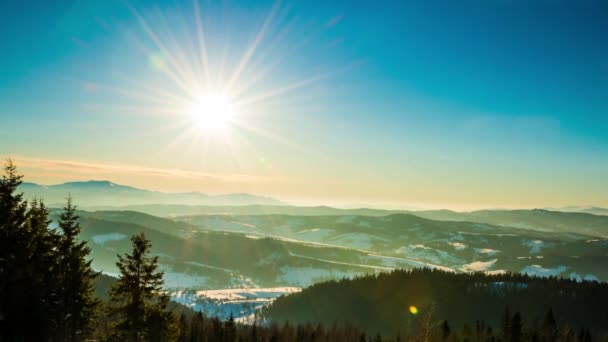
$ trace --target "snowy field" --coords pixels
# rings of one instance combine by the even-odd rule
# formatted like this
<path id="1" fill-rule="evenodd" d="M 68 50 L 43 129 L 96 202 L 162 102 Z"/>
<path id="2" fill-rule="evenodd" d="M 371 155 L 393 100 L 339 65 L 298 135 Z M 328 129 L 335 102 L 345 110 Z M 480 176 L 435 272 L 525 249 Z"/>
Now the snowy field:
<path id="1" fill-rule="evenodd" d="M 277 298 L 283 295 L 293 293 L 300 292 L 302 288 L 294 287 L 277 287 L 275 288 L 258 288 L 236 289 L 205 290 L 203 291 L 178 291 L 171 293 L 171 299 L 176 302 L 180 303 L 193 309 L 193 310 L 202 312 L 209 316 L 217 317 L 221 319 L 226 319 L 232 314 L 238 322 L 247 323 L 253 323 L 256 319 L 255 315 L 258 310 L 269 304 Z"/>

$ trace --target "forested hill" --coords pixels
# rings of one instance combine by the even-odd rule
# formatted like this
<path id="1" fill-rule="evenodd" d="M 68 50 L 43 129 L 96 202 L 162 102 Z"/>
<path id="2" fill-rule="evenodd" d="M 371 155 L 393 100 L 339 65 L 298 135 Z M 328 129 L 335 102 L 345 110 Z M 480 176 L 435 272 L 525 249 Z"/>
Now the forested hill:
<path id="1" fill-rule="evenodd" d="M 520 312 L 525 329 L 538 330 L 550 309 L 554 312 L 558 325 L 576 329 L 587 328 L 597 334 L 604 335 L 608 332 L 608 284 L 597 282 L 578 282 L 566 279 L 533 277 L 517 274 L 488 275 L 480 274 L 462 274 L 426 269 L 402 270 L 357 278 L 316 284 L 299 293 L 279 298 L 263 312 L 263 318 L 278 323 L 286 321 L 297 323 L 351 324 L 366 329 L 369 333 L 407 334 L 413 330 L 422 316 L 438 324 L 445 320 L 453 327 L 461 328 L 465 324 L 472 324 L 477 321 L 499 332 L 501 328 L 506 307 L 513 313 Z M 416 315 L 410 311 L 410 305 L 417 308 Z M 427 316 L 432 311 L 432 317 Z"/>

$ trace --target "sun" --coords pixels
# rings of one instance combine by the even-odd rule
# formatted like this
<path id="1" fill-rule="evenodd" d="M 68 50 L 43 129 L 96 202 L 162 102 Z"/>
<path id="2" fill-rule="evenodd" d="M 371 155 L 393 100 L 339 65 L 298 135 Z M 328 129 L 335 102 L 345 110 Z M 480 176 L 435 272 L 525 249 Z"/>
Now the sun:
<path id="1" fill-rule="evenodd" d="M 220 132 L 226 130 L 234 120 L 236 113 L 234 104 L 229 96 L 220 92 L 208 92 L 199 97 L 190 110 L 192 116 L 198 127 L 206 131 L 215 132 Z"/>

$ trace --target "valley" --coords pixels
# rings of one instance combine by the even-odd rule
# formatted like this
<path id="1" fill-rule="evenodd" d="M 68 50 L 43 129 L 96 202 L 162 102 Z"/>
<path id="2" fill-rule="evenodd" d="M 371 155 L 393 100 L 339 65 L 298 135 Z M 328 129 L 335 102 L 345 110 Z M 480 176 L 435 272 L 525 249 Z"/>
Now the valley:
<path id="1" fill-rule="evenodd" d="M 167 289 L 171 291 L 173 300 L 211 315 L 228 316 L 231 312 L 241 321 L 251 319 L 254 312 L 286 292 L 279 290 L 262 291 L 269 288 L 289 289 L 293 292 L 323 281 L 377 274 L 399 269 L 428 268 L 457 273 L 479 272 L 494 275 L 510 272 L 539 276 L 567 277 L 576 280 L 607 280 L 608 240 L 602 237 L 562 232 L 550 232 L 463 221 L 438 221 L 407 214 L 391 214 L 383 216 L 339 215 L 320 216 L 304 215 L 206 215 L 159 217 L 133 211 L 80 211 L 82 229 L 81 238 L 91 242 L 94 269 L 109 275 L 117 275 L 115 263 L 116 255 L 129 249 L 129 236 L 142 231 L 152 240 L 154 255 L 158 256 Z M 218 297 L 212 291 L 222 291 L 233 294 Z M 238 289 L 247 295 L 232 293 Z"/>

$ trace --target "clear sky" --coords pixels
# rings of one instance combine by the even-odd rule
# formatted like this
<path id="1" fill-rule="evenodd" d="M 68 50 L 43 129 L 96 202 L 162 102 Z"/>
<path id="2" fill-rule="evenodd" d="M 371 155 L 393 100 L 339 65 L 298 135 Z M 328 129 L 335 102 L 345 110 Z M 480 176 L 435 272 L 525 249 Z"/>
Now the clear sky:
<path id="1" fill-rule="evenodd" d="M 92 1 L 6 1 L 0 2 L 0 128 L 0 156 L 15 158 L 27 180 L 48 185 L 69 180 L 100 179 L 161 191 L 252 192 L 299 203 L 467 209 L 486 207 L 552 207 L 566 205 L 608 205 L 608 1 L 282 1 Z"/>

